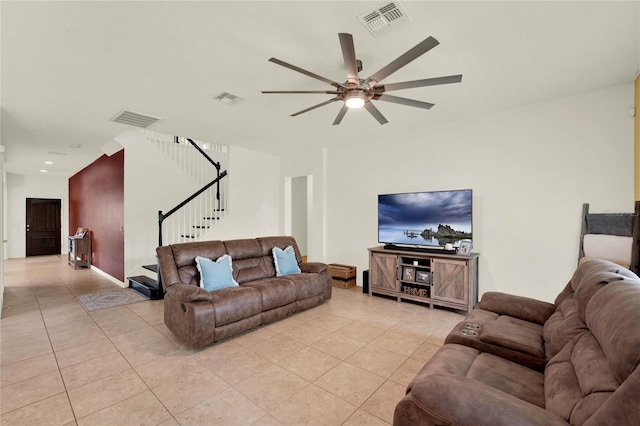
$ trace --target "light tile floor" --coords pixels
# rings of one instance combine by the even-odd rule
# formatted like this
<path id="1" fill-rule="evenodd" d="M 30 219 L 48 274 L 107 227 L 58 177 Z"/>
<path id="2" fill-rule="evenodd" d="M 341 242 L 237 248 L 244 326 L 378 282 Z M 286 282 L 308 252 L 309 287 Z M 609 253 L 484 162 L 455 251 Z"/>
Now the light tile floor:
<path id="1" fill-rule="evenodd" d="M 362 294 L 360 286 L 347 290 L 334 288 L 332 299 L 319 306 L 197 350 L 188 350 L 181 345 L 163 323 L 163 301 L 147 301 L 88 313 L 76 300 L 77 295 L 119 288 L 100 274 L 87 269 L 75 270 L 62 258 L 30 259 L 5 260 L 5 287 L 0 333 L 0 421 L 2 425 L 212 425 L 382 425 L 391 424 L 395 405 L 402 398 L 406 386 L 416 373 L 441 345 L 445 336 L 463 316 L 457 313 Z"/>

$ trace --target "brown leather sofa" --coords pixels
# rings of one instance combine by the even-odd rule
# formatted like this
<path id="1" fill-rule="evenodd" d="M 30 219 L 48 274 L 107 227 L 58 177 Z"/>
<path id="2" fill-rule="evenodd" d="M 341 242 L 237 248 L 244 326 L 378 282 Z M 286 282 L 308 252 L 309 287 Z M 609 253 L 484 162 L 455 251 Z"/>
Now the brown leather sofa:
<path id="1" fill-rule="evenodd" d="M 164 321 L 168 328 L 188 347 L 197 348 L 317 305 L 331 298 L 331 277 L 326 264 L 311 262 L 301 262 L 300 252 L 294 237 L 283 236 L 223 241 L 206 241 L 176 244 L 157 248 L 161 278 L 165 289 L 164 306 Z M 226 254 L 232 257 L 233 275 L 239 286 L 220 289 L 209 292 L 199 287 L 199 275 L 194 258 L 200 256 L 215 260 Z M 285 248 L 293 245 L 301 273 L 277 277 L 272 254 L 273 247 Z"/>
<path id="2" fill-rule="evenodd" d="M 486 293 L 476 307 L 447 337 L 445 344 L 419 372 L 408 386 L 406 396 L 397 404 L 394 415 L 394 425 L 570 425 L 640 425 L 640 279 L 628 270 L 607 261 L 593 260 L 580 265 L 568 284 L 552 304 L 532 299 L 500 293 Z"/>

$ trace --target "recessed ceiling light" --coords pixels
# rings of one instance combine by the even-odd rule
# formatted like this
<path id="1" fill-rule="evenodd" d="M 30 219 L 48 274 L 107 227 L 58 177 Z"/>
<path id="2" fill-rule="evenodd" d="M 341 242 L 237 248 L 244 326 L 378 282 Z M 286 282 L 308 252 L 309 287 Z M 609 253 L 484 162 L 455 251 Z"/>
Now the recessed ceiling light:
<path id="1" fill-rule="evenodd" d="M 41 169 L 40 168 L 40 172 L 45 173 L 47 173 L 47 170 Z"/>
<path id="2" fill-rule="evenodd" d="M 50 165 L 55 164 L 51 161 L 44 161 L 44 164 Z"/>
<path id="3" fill-rule="evenodd" d="M 71 144 L 70 147 L 72 148 L 76 148 L 76 149 L 81 147 L 81 145 L 76 143 L 77 144 Z"/>
<path id="4" fill-rule="evenodd" d="M 49 151 L 48 153 L 52 155 L 62 156 L 66 156 L 68 154 L 66 153 L 54 151 Z"/>

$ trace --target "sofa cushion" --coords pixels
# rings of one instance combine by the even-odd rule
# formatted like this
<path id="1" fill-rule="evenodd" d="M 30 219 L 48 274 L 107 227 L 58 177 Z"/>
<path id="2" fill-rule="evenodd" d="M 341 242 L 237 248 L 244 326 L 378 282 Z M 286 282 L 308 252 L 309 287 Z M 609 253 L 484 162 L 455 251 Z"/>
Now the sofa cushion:
<path id="1" fill-rule="evenodd" d="M 238 321 L 260 314 L 262 307 L 262 299 L 259 291 L 249 287 L 228 287 L 210 293 L 212 298 L 211 302 L 215 311 L 215 328 Z"/>
<path id="2" fill-rule="evenodd" d="M 550 360 L 545 371 L 545 397 L 547 409 L 560 416 L 572 424 L 582 424 L 593 417 L 594 424 L 601 424 L 605 420 L 614 424 L 619 423 L 612 420 L 621 407 L 634 402 L 621 397 L 610 403 L 616 393 L 623 394 L 622 388 L 633 389 L 633 381 L 625 383 L 631 374 L 638 374 L 637 369 L 640 359 L 640 331 L 638 327 L 640 320 L 640 281 L 625 279 L 607 285 L 592 296 L 585 313 L 588 329 L 569 342 L 555 357 Z M 631 421 L 627 412 L 625 422 L 629 422 L 640 421 L 640 411 L 635 410 L 636 419 Z M 638 380 L 635 385 L 638 391 Z"/>
<path id="3" fill-rule="evenodd" d="M 619 384 L 615 378 L 597 341 L 589 331 L 585 331 L 562 349 L 548 364 L 545 371 L 545 403 L 548 410 L 561 417 L 573 424 L 583 424 L 617 388 Z"/>
<path id="4" fill-rule="evenodd" d="M 208 291 L 212 291 L 227 287 L 238 286 L 238 283 L 232 278 L 232 262 L 230 256 L 225 254 L 215 261 L 205 257 L 197 256 L 195 260 L 198 271 L 200 275 L 200 287 Z"/>
<path id="5" fill-rule="evenodd" d="M 598 271 L 589 276 L 582 279 L 580 285 L 575 292 L 575 296 L 578 308 L 578 314 L 581 320 L 585 322 L 585 314 L 589 303 L 592 297 L 605 286 L 611 283 L 623 280 L 625 276 L 617 272 L 605 271 Z"/>
<path id="6" fill-rule="evenodd" d="M 284 249 L 284 250 L 278 247 L 274 247 L 272 250 L 275 268 L 276 272 L 276 276 L 282 276 L 301 273 L 301 271 L 299 267 L 296 259 L 296 255 L 294 251 L 293 246 L 290 245 Z"/>
<path id="7" fill-rule="evenodd" d="M 479 336 L 480 340 L 489 344 L 495 345 L 525 353 L 538 358 L 544 358 L 544 354 L 543 340 L 540 331 L 535 331 L 507 321 L 491 321 L 479 330 Z"/>
<path id="8" fill-rule="evenodd" d="M 317 273 L 301 273 L 297 274 L 286 275 L 286 279 L 294 283 L 296 292 L 296 300 L 299 301 L 322 294 L 326 290 L 325 286 L 320 284 L 320 278 Z"/>
<path id="9" fill-rule="evenodd" d="M 200 276 L 196 267 L 195 257 L 201 256 L 213 259 L 217 259 L 225 254 L 225 247 L 221 241 L 207 241 L 205 242 L 194 242 L 171 245 L 171 251 L 177 270 L 179 282 L 185 284 L 199 286 L 199 278 Z M 177 284 L 175 282 L 167 284 Z"/>
<path id="10" fill-rule="evenodd" d="M 261 248 L 257 239 L 242 239 L 240 240 L 232 240 L 224 242 L 227 252 L 233 259 L 234 279 L 240 284 L 248 282 L 276 276 L 271 255 L 263 257 Z"/>
<path id="11" fill-rule="evenodd" d="M 246 287 L 251 287 L 259 290 L 262 298 L 262 311 L 266 311 L 296 302 L 296 286 L 290 279 L 274 277 L 242 283 L 241 286 Z"/>
<path id="12" fill-rule="evenodd" d="M 176 244 L 171 246 L 176 266 L 179 268 L 186 266 L 195 266 L 195 258 L 198 256 L 206 257 L 212 259 L 216 259 L 226 254 L 225 247 L 222 241 L 204 241 L 200 242 L 195 242 Z"/>
<path id="13" fill-rule="evenodd" d="M 290 236 L 275 236 L 269 237 L 256 238 L 261 248 L 261 254 L 264 256 L 272 256 L 272 248 L 277 247 L 283 249 L 289 246 L 293 246 L 294 251 L 296 255 L 296 260 L 299 264 L 302 260 L 299 248 L 294 238 Z"/>
<path id="14" fill-rule="evenodd" d="M 545 344 L 545 355 L 548 360 L 554 356 L 573 338 L 587 329 L 586 324 L 579 318 L 577 305 L 574 292 L 565 298 L 559 305 L 554 313 L 544 325 L 543 333 Z"/>
<path id="15" fill-rule="evenodd" d="M 545 348 L 542 336 L 543 326 L 537 323 L 475 307 L 462 322 L 457 325 L 445 339 L 446 344 L 462 344 L 515 362 L 527 367 L 542 372 L 547 361 L 545 354 Z M 541 302 L 531 299 L 534 305 L 546 306 L 546 302 Z M 461 333 L 464 328 L 476 332 L 470 335 Z M 467 327 L 469 323 L 479 328 L 475 329 Z M 507 300 L 503 295 L 500 300 Z"/>
<path id="16" fill-rule="evenodd" d="M 543 386 L 544 378 L 543 374 L 515 363 L 490 354 L 485 353 L 469 347 L 455 344 L 445 344 L 418 373 L 409 385 L 407 392 L 411 391 L 414 385 L 429 380 L 430 376 L 450 375 L 469 378 L 506 393 L 540 407 L 544 407 L 544 391 Z M 421 395 L 414 393 L 414 398 L 419 401 Z"/>
<path id="17" fill-rule="evenodd" d="M 637 368 L 640 363 L 640 280 L 632 280 L 627 279 L 607 285 L 599 291 L 591 300 L 586 312 L 586 323 L 601 347 L 608 361 L 617 380 L 621 382 L 627 379 Z"/>
<path id="18" fill-rule="evenodd" d="M 541 325 L 548 319 L 555 310 L 555 306 L 549 303 L 521 296 L 497 292 L 485 292 L 477 305 L 477 308 L 520 319 Z"/>

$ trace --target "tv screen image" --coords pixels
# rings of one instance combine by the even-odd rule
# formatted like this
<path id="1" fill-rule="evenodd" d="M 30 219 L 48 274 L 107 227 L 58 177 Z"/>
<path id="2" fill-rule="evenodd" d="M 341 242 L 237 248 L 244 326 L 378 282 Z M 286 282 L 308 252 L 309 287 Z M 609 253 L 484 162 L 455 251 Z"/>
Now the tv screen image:
<path id="1" fill-rule="evenodd" d="M 461 190 L 420 192 L 389 194 L 378 195 L 378 242 L 386 244 L 397 244 L 419 246 L 431 246 L 442 247 L 449 242 L 455 247 L 459 247 L 462 240 L 472 240 L 472 190 Z"/>

